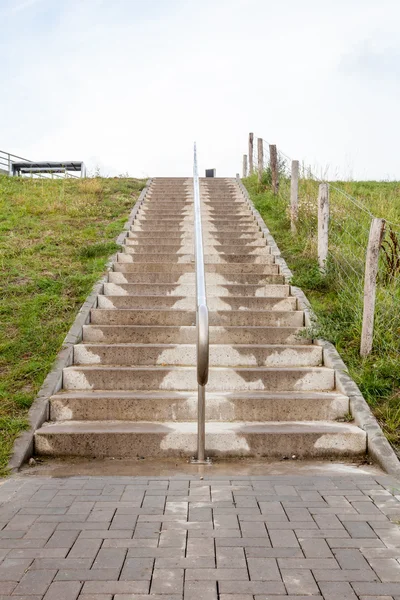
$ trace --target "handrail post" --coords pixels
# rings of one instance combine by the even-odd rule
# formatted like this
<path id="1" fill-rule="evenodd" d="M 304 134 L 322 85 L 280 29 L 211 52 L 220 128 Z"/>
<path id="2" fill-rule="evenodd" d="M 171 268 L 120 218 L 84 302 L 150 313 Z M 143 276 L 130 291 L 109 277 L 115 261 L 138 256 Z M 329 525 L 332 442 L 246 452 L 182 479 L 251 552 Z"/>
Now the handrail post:
<path id="1" fill-rule="evenodd" d="M 198 394 L 198 420 L 197 443 L 197 457 L 191 462 L 201 464 L 210 462 L 205 456 L 205 387 L 208 380 L 209 358 L 209 334 L 208 313 L 205 280 L 204 257 L 201 213 L 199 181 L 197 163 L 197 151 L 195 142 L 194 148 L 193 184 L 194 196 L 194 236 L 195 258 L 196 296 L 196 316 L 197 338 L 197 372 Z"/>

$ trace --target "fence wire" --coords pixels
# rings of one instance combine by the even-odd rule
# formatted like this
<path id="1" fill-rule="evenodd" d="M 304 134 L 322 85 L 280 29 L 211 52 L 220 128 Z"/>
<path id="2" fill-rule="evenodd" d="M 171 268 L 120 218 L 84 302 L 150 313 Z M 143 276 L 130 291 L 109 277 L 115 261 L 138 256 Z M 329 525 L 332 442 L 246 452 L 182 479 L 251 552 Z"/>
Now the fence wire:
<path id="1" fill-rule="evenodd" d="M 329 182 L 324 178 L 318 177 L 310 166 L 300 162 L 298 200 L 299 205 L 298 220 L 299 225 L 307 234 L 307 248 L 316 259 L 318 244 L 318 189 L 320 183 L 327 183 L 329 188 L 329 204 L 330 210 L 328 255 L 326 272 L 330 282 L 346 301 L 346 305 L 352 309 L 351 321 L 359 323 L 361 331 L 364 296 L 365 265 L 371 221 L 376 216 L 362 200 L 351 195 L 336 182 Z M 400 226 L 388 219 L 380 252 L 375 311 L 374 349 L 379 352 L 400 352 Z M 279 183 L 277 198 L 290 216 L 291 158 L 278 149 L 277 156 Z M 271 167 L 270 144 L 263 139 L 262 173 L 259 172 L 258 151 L 258 138 L 254 135 L 253 158 L 253 169 L 262 184 L 271 185 Z M 387 213 L 384 202 L 381 211 Z M 384 218 L 385 214 L 377 216 Z"/>

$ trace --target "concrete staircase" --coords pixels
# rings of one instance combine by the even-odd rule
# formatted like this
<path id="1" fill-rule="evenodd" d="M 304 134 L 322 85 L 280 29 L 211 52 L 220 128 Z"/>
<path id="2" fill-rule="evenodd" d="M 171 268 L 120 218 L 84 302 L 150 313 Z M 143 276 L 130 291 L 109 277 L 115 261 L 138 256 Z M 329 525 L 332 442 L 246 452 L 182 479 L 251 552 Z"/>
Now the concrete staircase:
<path id="1" fill-rule="evenodd" d="M 82 343 L 74 348 L 74 365 L 64 370 L 63 390 L 51 398 L 50 419 L 35 435 L 36 453 L 46 455 L 137 457 L 193 456 L 196 448 L 197 408 L 194 250 L 193 245 L 193 179 L 158 179 L 154 180 L 98 300 L 98 305 L 91 313 L 91 323 L 84 327 Z M 210 372 L 206 401 L 206 449 L 210 456 L 295 456 L 325 458 L 361 455 L 366 451 L 366 433 L 350 423 L 337 421 L 349 412 L 349 399 L 335 390 L 335 372 L 322 365 L 322 349 L 304 336 L 304 318 L 270 251 L 235 180 L 227 179 L 202 179 L 201 190 L 208 302 L 210 311 Z"/>

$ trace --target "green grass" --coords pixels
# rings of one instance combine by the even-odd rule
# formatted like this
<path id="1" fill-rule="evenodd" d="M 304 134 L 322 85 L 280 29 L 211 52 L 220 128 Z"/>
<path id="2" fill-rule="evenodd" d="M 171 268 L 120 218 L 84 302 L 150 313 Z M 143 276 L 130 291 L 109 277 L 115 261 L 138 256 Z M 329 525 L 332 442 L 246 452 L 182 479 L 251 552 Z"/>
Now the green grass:
<path id="1" fill-rule="evenodd" d="M 53 180 L 0 177 L 0 267 L 1 271 L 0 296 L 0 475 L 4 475 L 11 448 L 16 437 L 27 425 L 27 412 L 49 370 L 76 315 L 94 283 L 104 271 L 108 257 L 119 248 L 114 241 L 121 231 L 131 209 L 145 184 L 143 180 L 127 179 L 116 179 Z"/>
<path id="2" fill-rule="evenodd" d="M 335 189 L 330 189 L 330 247 L 326 276 L 321 275 L 317 261 L 317 208 L 318 182 L 308 179 L 301 179 L 299 187 L 299 217 L 297 234 L 291 233 L 289 208 L 290 180 L 282 178 L 278 197 L 271 193 L 269 172 L 265 172 L 263 181 L 259 185 L 254 174 L 243 181 L 255 205 L 264 219 L 293 273 L 292 283 L 302 288 L 309 299 L 317 320 L 311 331 L 312 335 L 322 337 L 334 343 L 348 367 L 351 375 L 357 383 L 392 444 L 400 448 L 400 272 L 395 273 L 393 280 L 388 275 L 389 269 L 382 251 L 378 280 L 373 352 L 366 359 L 359 356 L 361 332 L 363 299 L 363 278 L 365 254 L 370 222 L 369 210 L 375 216 L 385 218 L 394 223 L 400 223 L 400 182 L 334 182 L 333 186 L 356 198 L 356 204 Z M 399 247 L 391 253 L 400 260 Z M 393 226 L 393 231 L 400 231 L 400 227 Z"/>

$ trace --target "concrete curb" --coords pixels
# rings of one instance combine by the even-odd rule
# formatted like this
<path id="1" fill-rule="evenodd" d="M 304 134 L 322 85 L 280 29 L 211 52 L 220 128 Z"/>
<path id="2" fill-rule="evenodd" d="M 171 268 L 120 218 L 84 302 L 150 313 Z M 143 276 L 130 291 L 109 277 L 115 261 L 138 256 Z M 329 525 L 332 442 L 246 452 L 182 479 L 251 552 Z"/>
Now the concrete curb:
<path id="1" fill-rule="evenodd" d="M 8 469 L 12 472 L 16 472 L 32 455 L 34 451 L 34 433 L 49 418 L 49 399 L 62 388 L 63 369 L 73 364 L 73 357 L 74 345 L 82 340 L 83 326 L 90 322 L 90 310 L 97 307 L 97 295 L 102 293 L 104 284 L 107 280 L 107 273 L 111 270 L 113 263 L 116 259 L 116 253 L 108 259 L 106 266 L 106 273 L 96 282 L 77 315 L 70 329 L 65 338 L 51 370 L 44 381 L 28 413 L 29 429 L 22 432 L 14 442 L 11 457 L 8 463 Z M 152 179 L 148 179 L 125 224 L 123 230 L 116 239 L 116 243 L 122 245 L 137 214 L 151 186 Z"/>
<path id="2" fill-rule="evenodd" d="M 349 375 L 347 367 L 333 344 L 323 339 L 314 339 L 313 343 L 322 347 L 323 351 L 323 361 L 326 366 L 335 370 L 335 379 L 337 388 L 340 392 L 349 397 L 350 403 L 350 410 L 356 425 L 365 431 L 367 435 L 367 450 L 372 459 L 376 461 L 384 471 L 400 480 L 400 462 L 368 405 L 359 388 Z M 285 277 L 286 283 L 290 284 L 293 275 L 282 256 L 274 239 L 259 213 L 255 208 L 245 187 L 240 179 L 236 178 L 237 183 L 256 220 L 268 243 L 272 248 L 272 252 L 276 257 L 276 262 L 281 268 L 281 272 Z M 312 328 L 317 320 L 308 300 L 303 291 L 295 286 L 291 286 L 291 292 L 297 298 L 298 308 L 304 311 L 306 327 Z"/>

